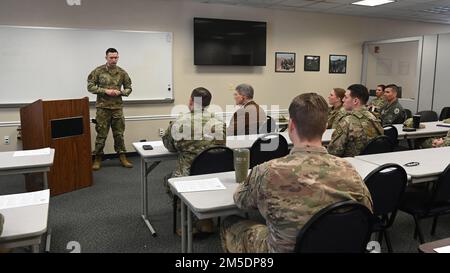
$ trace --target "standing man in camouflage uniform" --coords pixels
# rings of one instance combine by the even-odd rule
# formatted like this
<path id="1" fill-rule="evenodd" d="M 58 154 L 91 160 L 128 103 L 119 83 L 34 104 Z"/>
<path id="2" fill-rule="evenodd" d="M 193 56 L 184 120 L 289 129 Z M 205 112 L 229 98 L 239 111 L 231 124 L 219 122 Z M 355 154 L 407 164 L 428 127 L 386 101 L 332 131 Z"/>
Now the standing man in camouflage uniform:
<path id="1" fill-rule="evenodd" d="M 122 96 L 128 96 L 132 91 L 131 80 L 126 71 L 116 65 L 119 58 L 118 51 L 112 47 L 106 50 L 106 64 L 98 67 L 92 71 L 88 77 L 88 84 L 87 88 L 89 92 L 97 95 L 96 106 L 96 130 L 97 134 L 94 153 L 95 157 L 93 165 L 93 170 L 98 170 L 101 165 L 103 150 L 110 126 L 112 130 L 114 139 L 114 149 L 119 154 L 119 158 L 123 167 L 131 168 L 132 164 L 127 159 L 125 155 L 126 150 L 124 142 L 125 119 L 123 113 L 123 107 Z"/>
<path id="2" fill-rule="evenodd" d="M 226 124 L 216 118 L 214 114 L 207 111 L 207 108 L 210 104 L 212 97 L 211 93 L 205 88 L 199 87 L 192 91 L 188 104 L 190 112 L 181 116 L 174 122 L 170 122 L 169 126 L 162 138 L 164 146 L 171 152 L 178 152 L 178 158 L 175 170 L 170 176 L 174 177 L 189 176 L 191 165 L 197 155 L 208 148 L 215 146 L 226 144 Z M 213 224 L 211 219 L 196 221 L 196 228 L 202 232 L 213 232 Z M 168 189 L 167 179 L 171 177 L 165 177 L 166 188 Z M 170 190 L 167 191 L 170 195 Z"/>
<path id="3" fill-rule="evenodd" d="M 403 108 L 399 102 L 397 96 L 398 92 L 398 88 L 395 84 L 391 84 L 386 86 L 385 91 L 384 98 L 385 96 L 386 101 L 385 105 L 381 109 L 381 117 L 382 125 L 399 124 L 403 123 L 405 118 L 404 116 L 404 112 Z"/>
<path id="4" fill-rule="evenodd" d="M 364 107 L 369 97 L 367 88 L 360 84 L 355 84 L 348 87 L 343 102 L 343 106 L 347 111 L 351 111 L 350 113 L 339 120 L 328 146 L 328 152 L 336 156 L 343 157 L 352 157 L 360 154 L 361 152 L 371 139 L 385 133 L 378 119 Z"/>
<path id="5" fill-rule="evenodd" d="M 258 209 L 266 223 L 260 223 L 235 216 L 231 216 L 224 219 L 221 229 L 221 238 L 224 251 L 229 252 L 293 252 L 298 232 L 308 221 L 315 214 L 328 205 L 345 200 L 354 200 L 372 209 L 372 203 L 370 194 L 357 171 L 347 161 L 328 154 L 326 150 L 322 145 L 322 136 L 326 128 L 328 107 L 324 98 L 314 93 L 308 93 L 297 96 L 291 103 L 289 109 L 290 118 L 288 128 L 289 136 L 294 146 L 289 155 L 266 162 L 253 168 L 247 180 L 240 185 L 234 194 L 234 201 L 240 209 Z"/>

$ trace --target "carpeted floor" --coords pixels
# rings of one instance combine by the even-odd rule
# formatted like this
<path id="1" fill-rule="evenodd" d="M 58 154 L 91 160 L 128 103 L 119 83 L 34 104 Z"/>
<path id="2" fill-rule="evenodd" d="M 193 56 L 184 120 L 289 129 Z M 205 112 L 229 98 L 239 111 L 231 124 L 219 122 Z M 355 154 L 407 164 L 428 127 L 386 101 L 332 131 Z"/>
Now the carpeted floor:
<path id="1" fill-rule="evenodd" d="M 118 252 L 122 253 L 157 252 L 181 252 L 181 238 L 172 233 L 172 209 L 171 202 L 163 186 L 163 177 L 174 169 L 175 161 L 162 162 L 149 176 L 149 219 L 159 235 L 153 238 L 140 216 L 141 211 L 140 178 L 139 180 L 140 166 L 138 157 L 131 157 L 135 168 L 127 169 L 120 166 L 118 159 L 104 160 L 101 170 L 94 172 L 94 186 L 53 197 L 50 201 L 49 226 L 52 230 L 51 252 L 70 252 L 67 248 L 68 242 L 75 241 L 81 244 L 81 252 Z M 418 242 L 413 239 L 414 223 L 412 217 L 403 213 L 399 213 L 390 234 L 393 246 L 395 252 L 417 252 Z M 194 238 L 194 252 L 222 252 L 218 232 L 212 234 Z M 25 192 L 24 179 L 22 175 L 0 176 L 0 195 Z M 450 216 L 445 216 L 440 218 L 435 237 L 431 237 L 429 233 L 431 226 L 431 219 L 423 221 L 423 229 L 427 241 L 450 237 Z M 27 252 L 29 249 L 18 249 L 14 252 Z"/>

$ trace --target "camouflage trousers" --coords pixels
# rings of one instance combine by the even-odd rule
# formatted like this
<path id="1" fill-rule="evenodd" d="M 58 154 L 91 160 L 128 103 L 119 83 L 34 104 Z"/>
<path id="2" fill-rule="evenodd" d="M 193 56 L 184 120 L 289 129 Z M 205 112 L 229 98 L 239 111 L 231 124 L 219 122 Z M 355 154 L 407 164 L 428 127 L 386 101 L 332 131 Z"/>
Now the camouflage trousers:
<path id="1" fill-rule="evenodd" d="M 124 140 L 125 122 L 123 113 L 123 109 L 117 109 L 97 108 L 96 117 L 97 122 L 95 127 L 97 134 L 95 144 L 94 155 L 102 155 L 106 140 L 108 135 L 109 129 L 111 127 L 113 135 L 114 141 L 114 148 L 117 153 L 125 153 L 126 151 Z"/>
<path id="2" fill-rule="evenodd" d="M 267 253 L 268 251 L 267 241 L 268 235 L 268 229 L 266 225 L 237 216 L 233 215 L 226 218 L 222 221 L 220 234 L 223 250 L 228 253 Z"/>

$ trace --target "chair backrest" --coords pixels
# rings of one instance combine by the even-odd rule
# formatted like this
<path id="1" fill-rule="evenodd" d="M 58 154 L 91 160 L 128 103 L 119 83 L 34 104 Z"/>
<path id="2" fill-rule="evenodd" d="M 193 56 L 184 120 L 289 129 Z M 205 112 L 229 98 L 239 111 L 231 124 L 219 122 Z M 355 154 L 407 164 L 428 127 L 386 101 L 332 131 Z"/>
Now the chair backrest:
<path id="1" fill-rule="evenodd" d="M 444 171 L 440 176 L 438 180 L 434 183 L 433 192 L 431 200 L 431 206 L 438 203 L 450 201 L 450 164 L 449 164 Z"/>
<path id="2" fill-rule="evenodd" d="M 406 119 L 406 112 L 404 111 L 402 111 L 401 114 L 396 117 L 392 122 L 392 124 L 403 124 Z"/>
<path id="3" fill-rule="evenodd" d="M 393 150 L 393 145 L 391 142 L 390 138 L 384 135 L 382 135 L 376 137 L 369 141 L 369 142 L 359 155 L 363 155 L 376 154 L 383 153 L 392 152 Z"/>
<path id="4" fill-rule="evenodd" d="M 271 116 L 267 116 L 267 118 L 265 122 L 263 124 L 259 129 L 259 133 L 265 134 L 269 133 L 276 132 L 277 128 L 276 122 L 275 121 Z"/>
<path id="5" fill-rule="evenodd" d="M 286 139 L 282 135 L 275 133 L 272 133 L 259 137 L 253 144 L 250 150 L 250 169 L 257 165 L 267 161 L 285 156 L 289 153 L 288 144 Z"/>
<path id="6" fill-rule="evenodd" d="M 405 120 L 409 118 L 412 118 L 412 114 L 411 110 L 405 108 L 403 111 L 404 111 Z"/>
<path id="7" fill-rule="evenodd" d="M 442 120 L 450 118 L 450 107 L 444 107 L 441 111 L 439 118 L 439 120 L 441 120 L 442 122 Z"/>
<path id="8" fill-rule="evenodd" d="M 191 165 L 190 171 L 190 175 L 196 175 L 213 173 L 230 171 L 234 170 L 233 156 L 233 152 L 230 148 L 223 146 L 215 146 L 207 149 L 200 153 L 193 161 Z"/>
<path id="9" fill-rule="evenodd" d="M 364 253 L 372 231 L 373 216 L 369 209 L 363 205 L 354 201 L 345 201 L 333 204 L 321 210 L 312 217 L 303 227 L 299 232 L 296 239 L 295 252 L 320 253 Z"/>
<path id="10" fill-rule="evenodd" d="M 364 181 L 371 195 L 373 204 L 373 214 L 376 216 L 383 216 L 387 221 L 385 226 L 391 226 L 395 218 L 398 208 L 398 206 L 404 193 L 407 182 L 407 174 L 402 166 L 395 164 L 385 164 L 380 166 L 367 175 Z"/>
<path id="11" fill-rule="evenodd" d="M 388 137 L 392 143 L 394 147 L 398 145 L 398 131 L 396 127 L 392 125 L 387 125 L 383 127 L 384 129 L 384 135 Z"/>
<path id="12" fill-rule="evenodd" d="M 434 111 L 428 110 L 426 111 L 421 111 L 417 112 L 417 115 L 421 115 L 421 117 L 420 121 L 423 122 L 429 122 L 438 121 L 438 116 L 436 112 Z"/>

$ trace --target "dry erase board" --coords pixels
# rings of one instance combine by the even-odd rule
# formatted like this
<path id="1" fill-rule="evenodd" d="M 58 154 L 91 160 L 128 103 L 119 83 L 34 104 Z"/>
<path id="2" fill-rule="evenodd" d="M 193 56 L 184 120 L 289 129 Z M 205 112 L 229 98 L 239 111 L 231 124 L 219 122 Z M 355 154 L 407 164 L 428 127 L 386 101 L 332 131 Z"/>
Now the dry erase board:
<path id="1" fill-rule="evenodd" d="M 105 52 L 108 47 L 115 47 L 119 52 L 119 66 L 126 70 L 132 80 L 133 91 L 129 97 L 123 97 L 127 102 L 173 101 L 172 64 L 172 33 L 164 32 L 128 31 L 32 27 L 0 26 L 0 102 L 1 106 L 18 105 L 32 102 L 38 99 L 51 100 L 77 98 L 89 96 L 90 101 L 95 101 L 95 95 L 90 94 L 87 90 L 87 77 L 94 68 L 105 63 Z"/>

